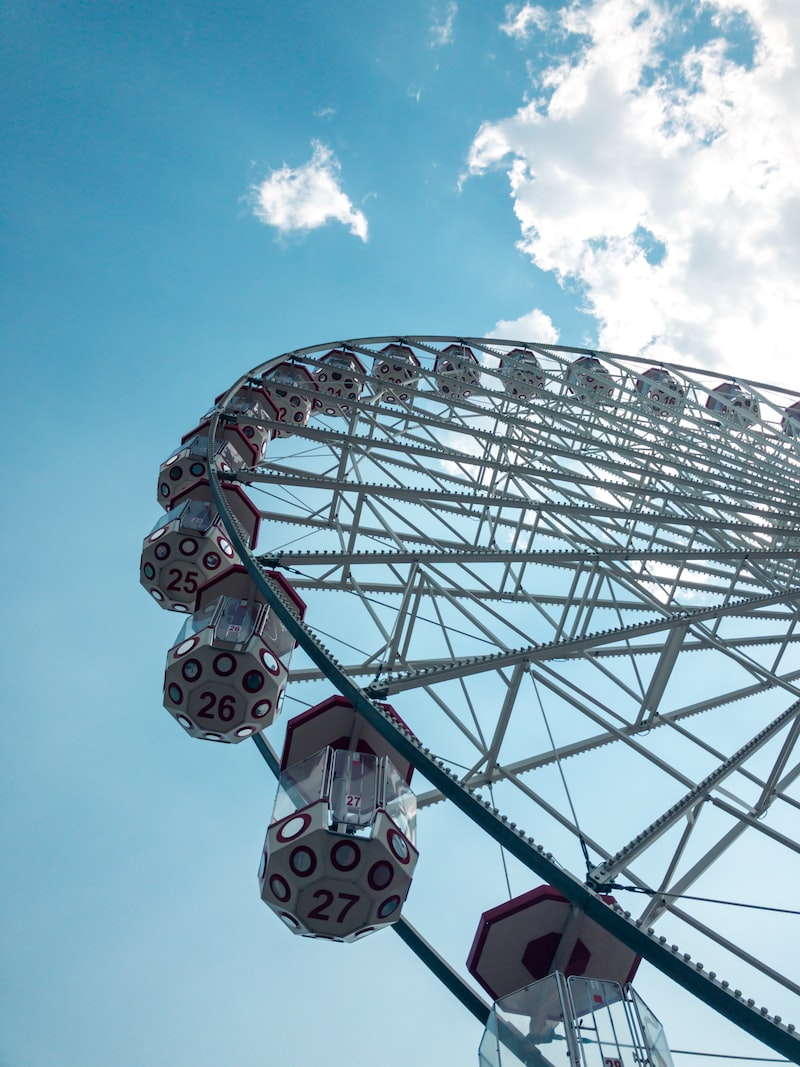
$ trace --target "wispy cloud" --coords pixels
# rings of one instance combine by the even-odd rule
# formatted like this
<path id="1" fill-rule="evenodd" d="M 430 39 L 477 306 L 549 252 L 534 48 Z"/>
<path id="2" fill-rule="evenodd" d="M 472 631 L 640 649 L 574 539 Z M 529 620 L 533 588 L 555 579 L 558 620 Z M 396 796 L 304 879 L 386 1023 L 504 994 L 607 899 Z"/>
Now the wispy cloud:
<path id="1" fill-rule="evenodd" d="M 309 231 L 325 225 L 330 221 L 336 221 L 348 226 L 352 234 L 366 242 L 368 235 L 368 224 L 365 215 L 354 207 L 350 199 L 342 190 L 339 183 L 340 165 L 330 148 L 314 140 L 311 160 L 295 169 L 285 165 L 251 189 L 251 200 L 254 214 L 262 222 L 277 229 L 281 234 Z"/>
<path id="2" fill-rule="evenodd" d="M 537 5 L 526 3 L 519 9 L 513 4 L 507 5 L 505 9 L 506 22 L 499 27 L 502 32 L 521 41 L 527 41 L 535 30 L 542 30 L 548 25 L 548 14 L 545 9 Z"/>
<path id="3" fill-rule="evenodd" d="M 453 43 L 455 21 L 458 11 L 458 4 L 453 0 L 448 1 L 443 15 L 438 6 L 434 7 L 431 18 L 430 39 L 431 47 L 439 47 Z"/>
<path id="4" fill-rule="evenodd" d="M 585 308 L 595 317 L 600 347 L 708 364 L 785 381 L 790 377 L 789 350 L 800 307 L 800 129 L 793 104 L 800 96 L 800 7 L 775 0 L 707 0 L 691 13 L 685 4 L 658 0 L 587 0 L 563 7 L 549 40 L 560 56 L 542 70 L 515 115 L 482 124 L 470 148 L 469 172 L 476 175 L 500 167 L 506 172 L 521 233 L 519 246 L 541 268 L 583 291 Z M 529 6 L 507 10 L 504 30 L 522 38 L 535 20 Z"/>

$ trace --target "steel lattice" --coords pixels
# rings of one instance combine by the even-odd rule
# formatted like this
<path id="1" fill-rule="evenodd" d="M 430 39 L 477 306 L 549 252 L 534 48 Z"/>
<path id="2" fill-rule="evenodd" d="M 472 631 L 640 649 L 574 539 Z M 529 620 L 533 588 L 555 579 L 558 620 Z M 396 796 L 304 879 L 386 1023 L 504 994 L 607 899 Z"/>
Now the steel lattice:
<path id="1" fill-rule="evenodd" d="M 591 885 L 622 884 L 654 891 L 640 901 L 643 926 L 663 918 L 697 942 L 736 959 L 760 989 L 800 990 L 765 948 L 705 919 L 681 894 L 726 895 L 740 900 L 748 883 L 729 884 L 730 872 L 753 855 L 775 867 L 768 902 L 788 907 L 800 878 L 796 744 L 800 727 L 800 426 L 796 393 L 677 366 L 657 367 L 669 404 L 647 389 L 648 362 L 557 346 L 455 338 L 376 338 L 302 349 L 256 368 L 247 377 L 259 381 L 281 362 L 294 360 L 313 374 L 330 348 L 355 354 L 367 369 L 363 392 L 332 416 L 316 413 L 307 425 L 268 424 L 279 432 L 258 467 L 228 475 L 246 484 L 264 519 L 256 560 L 283 569 L 310 606 L 306 622 L 327 643 L 345 675 L 372 697 L 391 700 L 414 731 L 470 791 L 491 789 L 494 805 L 558 849 L 558 860 L 583 878 L 580 836 L 591 854 Z M 390 401 L 373 368 L 385 344 L 410 347 L 420 362 L 419 378 L 406 399 Z M 481 357 L 480 381 L 470 382 L 469 395 L 443 395 L 434 360 L 450 344 L 467 345 Z M 296 660 L 291 692 L 313 703 L 327 671 Z M 522 348 L 539 363 L 536 374 L 514 396 L 508 354 Z M 586 357 L 600 359 L 604 376 L 587 385 L 574 369 Z M 443 798 L 435 788 L 420 799 L 427 806 Z M 575 818 L 555 766 L 568 781 Z"/>

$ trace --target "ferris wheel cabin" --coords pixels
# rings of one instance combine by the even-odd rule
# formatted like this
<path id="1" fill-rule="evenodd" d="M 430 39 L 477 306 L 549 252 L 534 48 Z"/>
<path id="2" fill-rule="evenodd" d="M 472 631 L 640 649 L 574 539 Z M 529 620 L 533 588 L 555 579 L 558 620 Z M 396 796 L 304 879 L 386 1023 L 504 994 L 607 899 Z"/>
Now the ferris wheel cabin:
<path id="1" fill-rule="evenodd" d="M 220 742 L 237 743 L 260 732 L 270 725 L 279 711 L 295 640 L 252 582 L 245 568 L 239 565 L 206 583 L 198 591 L 194 613 L 187 619 L 167 657 L 164 682 L 164 705 L 190 736 Z M 303 619 L 306 605 L 286 579 L 276 571 L 266 574 L 277 584 L 296 617 Z"/>
<path id="2" fill-rule="evenodd" d="M 760 414 L 758 401 L 751 395 L 743 390 L 741 386 L 734 382 L 724 382 L 714 388 L 709 395 L 706 402 L 706 408 L 717 416 L 720 421 L 735 429 L 743 429 L 750 425 Z"/>
<path id="3" fill-rule="evenodd" d="M 566 368 L 565 379 L 570 390 L 577 399 L 584 402 L 607 403 L 613 398 L 616 387 L 616 383 L 605 366 L 595 356 L 580 356 Z"/>
<path id="4" fill-rule="evenodd" d="M 540 366 L 534 354 L 524 349 L 516 348 L 504 355 L 499 364 L 499 368 L 503 375 L 503 386 L 514 397 L 522 401 L 526 401 L 533 392 L 545 388 L 546 382 Z"/>
<path id="5" fill-rule="evenodd" d="M 412 769 L 378 733 L 358 716 L 352 706 L 338 694 L 289 721 L 281 762 L 281 775 L 272 818 L 266 837 L 258 874 L 262 899 L 296 935 L 351 942 L 397 921 L 409 890 L 418 854 L 415 847 L 416 800 L 409 787 Z M 401 722 L 391 706 L 382 705 L 384 712 Z"/>
<path id="6" fill-rule="evenodd" d="M 224 421 L 220 425 L 223 435 L 237 433 L 243 441 L 250 466 L 264 457 L 270 439 L 275 436 L 275 431 L 262 424 L 258 420 L 265 422 L 277 420 L 277 409 L 264 388 L 251 384 L 245 384 L 237 391 L 225 407 Z M 219 405 L 225 394 L 220 394 L 214 401 Z M 207 419 L 203 425 L 207 425 Z"/>
<path id="7" fill-rule="evenodd" d="M 373 375 L 379 383 L 375 396 L 388 404 L 406 404 L 410 398 L 410 392 L 416 385 L 419 379 L 421 363 L 409 346 L 393 343 L 384 347 L 376 355 L 373 362 Z"/>
<path id="8" fill-rule="evenodd" d="M 208 481 L 199 481 L 173 500 L 172 509 L 158 520 L 144 540 L 140 561 L 140 582 L 159 605 L 167 610 L 190 612 L 200 587 L 213 578 L 222 575 L 240 562 L 226 534 L 223 521 L 215 504 Z M 246 545 L 255 544 L 260 521 L 259 511 L 239 486 L 225 484 L 222 491 L 242 529 Z"/>
<path id="9" fill-rule="evenodd" d="M 208 437 L 198 429 L 183 439 L 181 444 L 159 468 L 157 500 L 166 511 L 172 510 L 175 501 L 201 480 L 208 481 Z M 246 466 L 249 458 L 241 444 L 222 436 L 216 443 L 213 459 L 218 468 L 225 472 L 242 469 Z"/>
<path id="10" fill-rule="evenodd" d="M 320 358 L 320 367 L 312 373 L 319 389 L 319 399 L 315 401 L 316 406 L 321 408 L 324 414 L 334 417 L 348 418 L 352 409 L 352 404 L 348 406 L 347 401 L 356 401 L 361 398 L 366 378 L 366 368 L 359 358 L 353 353 L 342 350 L 333 350 Z"/>
<path id="11" fill-rule="evenodd" d="M 262 381 L 264 390 L 276 411 L 276 418 L 278 422 L 289 424 L 286 430 L 278 430 L 276 435 L 283 435 L 290 431 L 290 426 L 298 427 L 307 425 L 315 402 L 318 385 L 313 376 L 306 367 L 295 363 L 283 362 L 264 374 Z"/>
<path id="12" fill-rule="evenodd" d="M 636 390 L 643 400 L 646 408 L 654 414 L 673 419 L 679 417 L 684 407 L 686 393 L 684 388 L 666 369 L 654 367 L 646 371 L 636 384 Z"/>
<path id="13" fill-rule="evenodd" d="M 482 914 L 466 967 L 493 999 L 493 1006 L 478 1054 L 481 1067 L 518 1067 L 522 1064 L 544 1067 L 621 1067 L 636 1063 L 659 1067 L 674 1067 L 660 1024 L 630 986 L 641 959 L 549 885 L 543 885 Z M 613 897 L 602 897 L 606 903 L 615 904 Z"/>
<path id="14" fill-rule="evenodd" d="M 445 397 L 455 400 L 467 399 L 480 381 L 480 366 L 477 358 L 469 347 L 463 344 L 450 344 L 435 357 L 434 370 L 437 376 L 439 390 Z"/>

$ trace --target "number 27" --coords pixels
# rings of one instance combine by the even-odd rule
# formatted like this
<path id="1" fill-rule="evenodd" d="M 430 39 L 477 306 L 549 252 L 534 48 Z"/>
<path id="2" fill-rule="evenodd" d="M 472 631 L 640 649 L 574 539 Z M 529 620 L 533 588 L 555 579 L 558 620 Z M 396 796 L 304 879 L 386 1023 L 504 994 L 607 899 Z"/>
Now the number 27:
<path id="1" fill-rule="evenodd" d="M 312 893 L 315 899 L 322 898 L 320 903 L 309 913 L 308 917 L 325 921 L 329 920 L 331 916 L 327 910 L 333 902 L 334 894 L 328 890 L 321 889 Z M 335 923 L 342 923 L 350 909 L 361 899 L 359 895 L 344 893 L 335 894 L 341 900 L 347 901 L 335 919 Z"/>

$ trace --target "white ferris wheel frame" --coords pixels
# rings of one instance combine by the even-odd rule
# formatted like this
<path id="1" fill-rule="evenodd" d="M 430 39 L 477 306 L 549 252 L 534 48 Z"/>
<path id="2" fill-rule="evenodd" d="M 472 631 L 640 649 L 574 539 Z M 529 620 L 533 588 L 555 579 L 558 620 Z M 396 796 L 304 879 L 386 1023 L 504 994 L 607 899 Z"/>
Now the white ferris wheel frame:
<path id="1" fill-rule="evenodd" d="M 267 360 L 235 381 L 212 414 L 208 442 L 212 492 L 231 540 L 253 578 L 309 659 L 289 675 L 294 687 L 324 679 L 339 691 L 410 760 L 430 785 L 419 806 L 450 800 L 521 862 L 643 957 L 766 1044 L 800 1063 L 800 1040 L 783 1022 L 659 936 L 654 924 L 665 915 L 738 959 L 766 982 L 800 994 L 793 979 L 698 918 L 681 901 L 743 836 L 760 838 L 794 861 L 800 850 L 791 822 L 800 805 L 790 789 L 800 774 L 800 444 L 785 414 L 800 394 L 737 378 L 745 408 L 723 412 L 708 407 L 724 376 L 683 366 L 658 364 L 683 394 L 675 411 L 654 404 L 641 384 L 652 361 L 548 344 L 439 336 L 370 338 L 310 346 Z M 243 384 L 268 382 L 270 371 L 288 360 L 317 372 L 329 351 L 350 353 L 366 367 L 364 394 L 343 404 L 335 419 L 319 415 L 300 427 L 267 422 L 279 435 L 256 468 L 223 474 L 211 460 L 226 406 Z M 591 766 L 604 750 L 622 752 L 661 783 L 655 808 L 641 804 L 641 820 L 629 836 L 595 835 L 536 784 L 538 774 L 578 758 Z M 278 566 L 309 602 L 356 603 L 372 643 L 324 645 L 312 609 L 300 623 L 265 572 Z M 541 813 L 594 856 L 581 880 L 516 825 L 531 812 Z M 420 360 L 419 379 L 406 398 L 382 402 L 387 389 L 369 370 L 387 344 L 410 347 Z M 220 486 L 225 479 L 245 484 L 260 508 L 269 547 L 250 552 Z M 480 381 L 443 397 L 435 360 L 447 345 L 467 346 L 481 357 Z M 402 919 L 397 930 L 480 1018 L 487 1006 Z M 535 703 L 574 735 L 550 744 L 520 746 L 519 709 Z M 520 348 L 540 365 L 541 381 L 512 390 L 502 360 Z M 402 700 L 405 693 L 425 703 L 427 716 L 404 731 L 375 701 Z M 624 883 L 647 894 L 637 916 L 602 902 L 600 892 Z M 689 659 L 713 664 L 714 680 L 693 700 L 681 676 Z M 593 392 L 569 370 L 580 359 L 598 359 L 609 378 Z M 742 706 L 728 738 L 694 726 Z M 654 741 L 667 735 L 677 751 L 691 753 L 684 767 Z M 721 822 L 698 849 L 706 808 Z M 430 736 L 418 725 L 436 714 L 437 730 Z M 259 748 L 276 768 L 270 744 L 259 738 Z"/>

